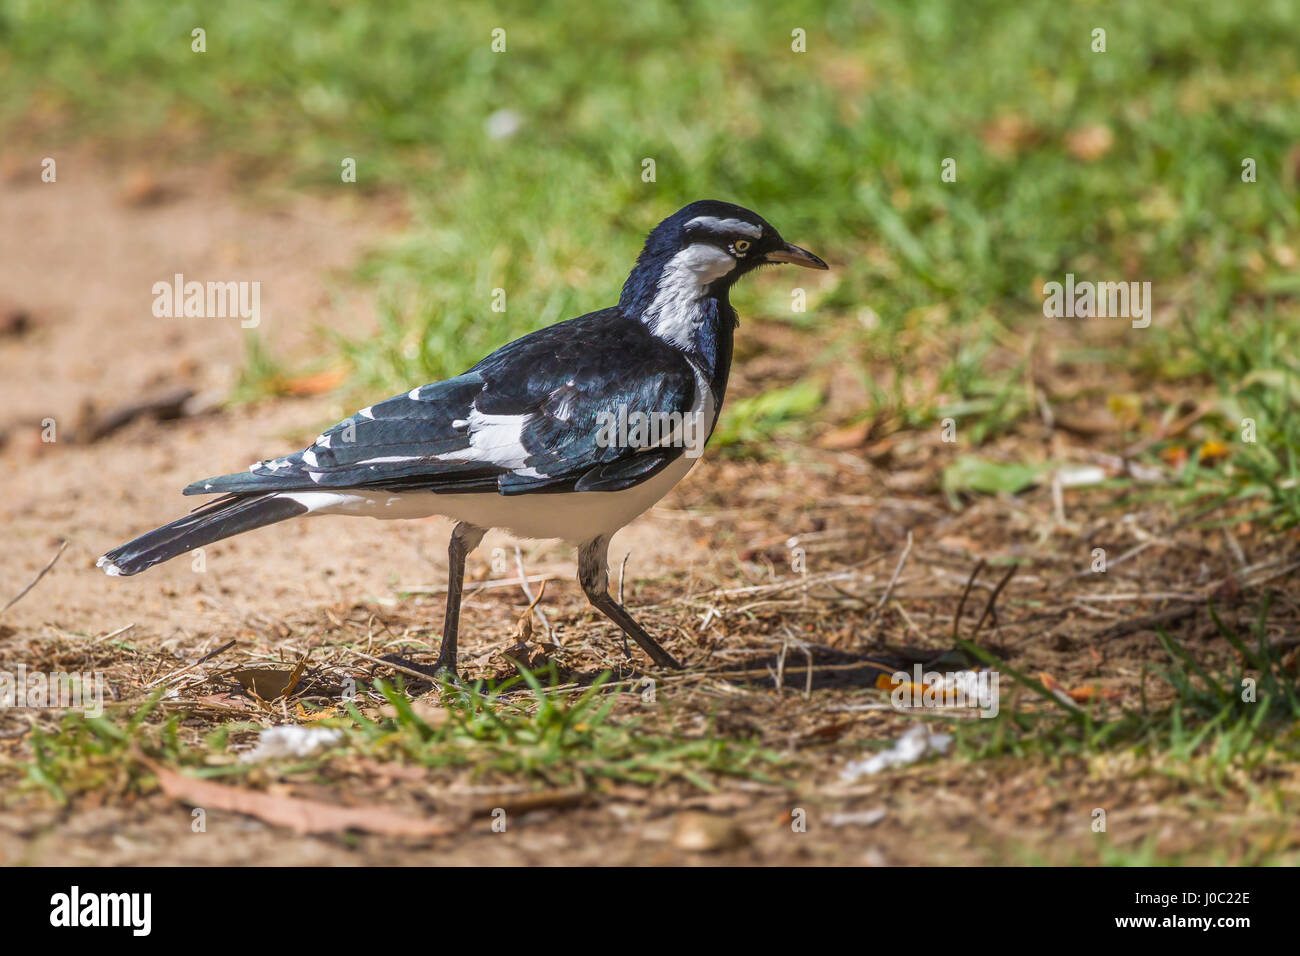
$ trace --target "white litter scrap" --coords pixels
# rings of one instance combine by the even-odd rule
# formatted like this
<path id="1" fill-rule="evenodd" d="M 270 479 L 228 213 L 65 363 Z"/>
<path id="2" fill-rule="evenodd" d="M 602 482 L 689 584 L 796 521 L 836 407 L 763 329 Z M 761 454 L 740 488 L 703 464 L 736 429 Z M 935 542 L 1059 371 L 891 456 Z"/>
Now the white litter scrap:
<path id="1" fill-rule="evenodd" d="M 283 725 L 262 730 L 256 747 L 242 757 L 243 762 L 255 762 L 284 757 L 308 757 L 340 742 L 344 738 L 341 730 L 326 728 L 312 728 L 295 725 Z"/>
<path id="2" fill-rule="evenodd" d="M 910 765 L 929 755 L 945 754 L 952 743 L 952 735 L 943 733 L 931 733 L 925 724 L 917 724 L 902 734 L 891 748 L 859 761 L 849 762 L 841 772 L 841 781 L 853 782 L 864 776 L 875 775 L 887 769 Z"/>
<path id="3" fill-rule="evenodd" d="M 870 827 L 880 822 L 886 817 L 888 812 L 884 806 L 864 811 L 850 812 L 843 812 L 832 814 L 829 822 L 832 827 L 857 826 Z"/>

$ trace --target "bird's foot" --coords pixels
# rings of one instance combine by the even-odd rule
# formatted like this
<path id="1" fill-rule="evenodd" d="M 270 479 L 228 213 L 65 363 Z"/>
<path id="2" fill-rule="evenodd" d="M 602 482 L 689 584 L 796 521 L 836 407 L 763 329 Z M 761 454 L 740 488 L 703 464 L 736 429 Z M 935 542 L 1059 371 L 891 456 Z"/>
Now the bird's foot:
<path id="1" fill-rule="evenodd" d="M 396 654 L 388 654 L 379 659 L 395 668 L 398 672 L 411 676 L 419 675 L 435 683 L 443 682 L 460 684 L 460 678 L 456 670 L 456 662 L 454 658 L 446 661 L 440 656 L 433 665 L 421 664 Z"/>

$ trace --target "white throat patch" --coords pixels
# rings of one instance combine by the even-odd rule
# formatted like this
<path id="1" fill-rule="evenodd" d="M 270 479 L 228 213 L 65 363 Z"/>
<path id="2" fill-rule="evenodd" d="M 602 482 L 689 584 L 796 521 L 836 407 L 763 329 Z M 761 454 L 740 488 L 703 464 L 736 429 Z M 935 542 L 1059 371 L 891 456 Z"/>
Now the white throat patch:
<path id="1" fill-rule="evenodd" d="M 738 263 L 725 251 L 709 243 L 694 243 L 673 256 L 664 267 L 655 297 L 646 310 L 644 320 L 654 335 L 682 349 L 688 349 L 693 343 L 695 329 L 703 319 L 699 303 L 708 285 L 732 271 Z"/>

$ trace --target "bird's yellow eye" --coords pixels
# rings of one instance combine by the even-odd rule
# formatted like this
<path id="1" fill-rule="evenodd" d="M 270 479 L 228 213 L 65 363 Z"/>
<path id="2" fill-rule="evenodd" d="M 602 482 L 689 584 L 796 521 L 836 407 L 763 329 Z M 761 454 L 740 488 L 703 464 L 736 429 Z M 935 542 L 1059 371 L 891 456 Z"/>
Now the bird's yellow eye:
<path id="1" fill-rule="evenodd" d="M 733 243 L 735 251 L 743 254 L 748 250 L 751 244 L 749 240 L 739 239 Z"/>

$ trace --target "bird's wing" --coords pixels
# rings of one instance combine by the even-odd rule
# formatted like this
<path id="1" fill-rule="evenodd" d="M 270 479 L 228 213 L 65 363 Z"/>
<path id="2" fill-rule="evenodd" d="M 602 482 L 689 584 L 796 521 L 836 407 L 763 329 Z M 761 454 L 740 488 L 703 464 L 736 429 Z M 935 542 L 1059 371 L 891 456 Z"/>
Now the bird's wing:
<path id="1" fill-rule="evenodd" d="M 691 414 L 698 388 L 707 388 L 689 362 L 633 323 L 595 313 L 533 333 L 506 346 L 461 376 L 415 389 L 365 409 L 327 430 L 307 449 L 286 457 L 258 462 L 248 472 L 206 479 L 186 487 L 185 494 L 200 494 L 376 488 L 397 491 L 521 493 L 620 489 L 641 482 L 684 453 L 679 435 L 667 424 L 656 433 L 637 432 L 638 413 L 671 423 Z"/>

